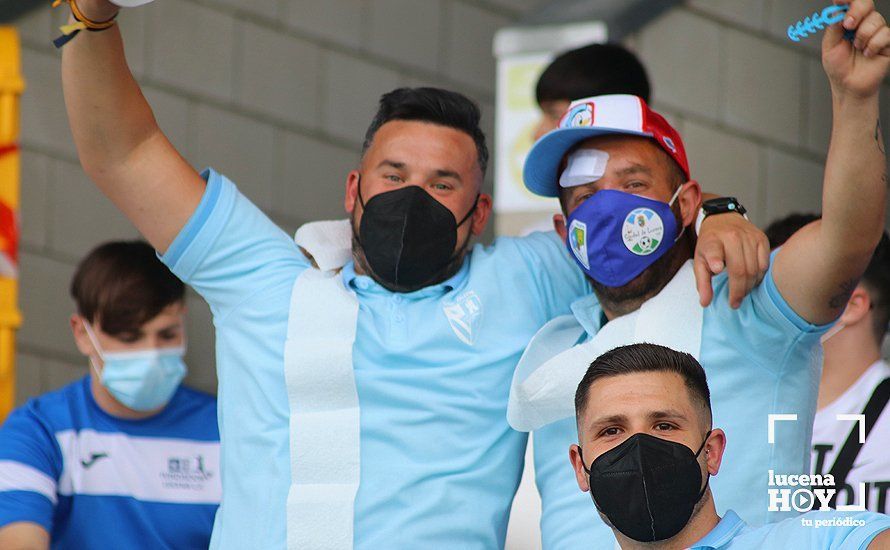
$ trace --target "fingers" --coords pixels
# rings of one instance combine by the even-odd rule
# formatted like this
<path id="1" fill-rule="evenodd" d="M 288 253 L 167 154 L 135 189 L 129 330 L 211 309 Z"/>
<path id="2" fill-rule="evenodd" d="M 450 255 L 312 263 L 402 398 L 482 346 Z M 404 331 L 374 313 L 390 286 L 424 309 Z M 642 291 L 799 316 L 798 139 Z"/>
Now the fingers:
<path id="1" fill-rule="evenodd" d="M 761 273 L 760 279 L 762 279 L 769 267 L 770 253 L 769 241 L 764 234 L 763 238 L 758 241 L 757 246 L 758 266 Z"/>
<path id="2" fill-rule="evenodd" d="M 849 3 L 849 8 L 842 25 L 844 29 L 853 30 L 857 28 L 860 24 L 870 13 L 874 12 L 874 4 L 872 0 L 854 0 L 850 2 L 835 2 L 839 4 Z"/>
<path id="3" fill-rule="evenodd" d="M 823 51 L 828 51 L 837 46 L 840 42 L 844 40 L 844 36 L 846 21 L 845 19 L 841 25 L 835 24 L 826 27 L 822 38 L 822 47 Z M 846 3 L 838 0 L 834 0 L 836 4 Z"/>
<path id="4" fill-rule="evenodd" d="M 726 269 L 728 274 L 729 286 L 729 298 L 730 306 L 735 309 L 739 307 L 743 299 L 750 290 L 750 282 L 747 261 L 742 239 L 735 237 L 727 237 L 727 248 L 735 253 L 726 255 Z"/>
<path id="5" fill-rule="evenodd" d="M 707 307 L 711 302 L 713 298 L 713 290 L 711 285 L 712 273 L 706 260 L 703 255 L 696 255 L 694 262 L 694 271 L 698 293 L 700 298 L 700 303 L 702 307 Z"/>
<path id="6" fill-rule="evenodd" d="M 866 57 L 870 57 L 878 55 L 890 56 L 890 27 L 885 26 L 877 31 L 867 43 L 863 53 Z"/>
<path id="7" fill-rule="evenodd" d="M 743 239 L 743 247 L 745 263 L 745 295 L 749 294 L 759 281 L 760 273 L 756 242 L 752 240 Z"/>
<path id="8" fill-rule="evenodd" d="M 886 23 L 882 15 L 875 11 L 870 11 L 862 20 L 856 29 L 854 41 L 854 47 L 860 50 L 864 49 L 879 31 L 886 28 Z"/>

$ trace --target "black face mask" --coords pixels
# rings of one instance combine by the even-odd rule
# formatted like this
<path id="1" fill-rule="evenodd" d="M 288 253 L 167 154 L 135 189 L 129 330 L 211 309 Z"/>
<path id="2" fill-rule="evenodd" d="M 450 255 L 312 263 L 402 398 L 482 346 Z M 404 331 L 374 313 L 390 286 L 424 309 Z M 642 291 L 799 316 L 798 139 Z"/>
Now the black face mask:
<path id="1" fill-rule="evenodd" d="M 611 524 L 627 537 L 640 542 L 652 542 L 668 539 L 678 534 L 689 521 L 696 505 L 705 493 L 707 483 L 701 488 L 701 471 L 697 459 L 709 435 L 709 431 L 697 452 L 693 454 L 688 446 L 642 433 L 635 434 L 621 444 L 598 457 L 585 471 L 588 475 L 592 498 L 597 509 L 606 516 Z"/>
<path id="2" fill-rule="evenodd" d="M 357 239 L 375 279 L 388 289 L 402 291 L 411 291 L 440 282 L 446 278 L 448 268 L 461 252 L 454 252 L 457 240 L 457 229 L 475 212 L 479 194 L 471 209 L 461 221 L 457 223 L 452 212 L 420 187 L 411 185 L 376 195 L 365 204 L 361 194 L 361 180 L 359 179 L 358 192 L 363 212 Z"/>

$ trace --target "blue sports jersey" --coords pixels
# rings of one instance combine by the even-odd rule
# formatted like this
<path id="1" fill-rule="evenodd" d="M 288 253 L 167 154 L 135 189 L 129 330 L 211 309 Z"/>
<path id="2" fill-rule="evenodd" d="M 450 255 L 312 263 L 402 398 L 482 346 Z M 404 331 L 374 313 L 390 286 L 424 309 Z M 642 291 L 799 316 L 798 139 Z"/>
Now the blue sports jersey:
<path id="1" fill-rule="evenodd" d="M 714 298 L 703 314 L 700 361 L 707 375 L 713 412 L 713 426 L 725 430 L 728 442 L 720 472 L 709 480 L 720 512 L 732 508 L 754 526 L 777 521 L 794 514 L 769 511 L 768 490 L 769 469 L 785 475 L 809 473 L 809 450 L 821 364 L 820 337 L 831 325 L 816 326 L 808 323 L 792 310 L 779 293 L 773 280 L 771 266 L 762 284 L 752 290 L 736 311 L 729 306 L 727 274 L 722 274 L 713 280 Z M 611 529 L 603 523 L 592 504 L 590 494 L 581 492 L 568 457 L 569 445 L 579 442 L 575 418 L 571 417 L 547 425 L 534 432 L 534 455 L 537 486 L 542 498 L 542 537 L 545 549 L 569 549 L 585 545 L 589 548 L 613 549 L 615 543 Z M 571 307 L 577 321 L 592 336 L 600 329 L 604 317 L 595 296 L 591 295 L 575 302 Z M 798 414 L 798 421 L 776 422 L 775 444 L 768 443 L 768 418 L 770 414 Z"/>
<path id="2" fill-rule="evenodd" d="M 590 291 L 586 281 L 554 234 L 537 233 L 522 239 L 500 239 L 491 247 L 474 246 L 458 273 L 442 283 L 408 293 L 393 293 L 347 264 L 340 274 L 345 286 L 355 292 L 359 307 L 352 361 L 360 407 L 360 484 L 355 501 L 354 538 L 356 548 L 437 548 L 488 549 L 503 547 L 510 505 L 522 471 L 526 435 L 513 431 L 506 422 L 506 408 L 513 368 L 532 335 L 551 317 L 567 312 L 572 300 Z M 289 408 L 285 382 L 284 351 L 292 290 L 297 277 L 310 265 L 295 243 L 221 175 L 206 170 L 207 186 L 201 203 L 162 258 L 173 272 L 203 295 L 213 311 L 216 334 L 225 499 L 217 516 L 212 543 L 213 548 L 284 548 L 286 537 L 286 504 L 290 479 Z"/>
<path id="3" fill-rule="evenodd" d="M 703 538 L 691 546 L 688 550 L 786 550 L 800 548 L 824 550 L 866 550 L 875 537 L 882 532 L 890 529 L 890 516 L 868 512 L 813 511 L 800 516 L 757 528 L 750 527 L 730 509 L 717 525 Z"/>
<path id="4" fill-rule="evenodd" d="M 219 469 L 219 438 L 216 420 L 216 401 L 212 396 L 180 386 L 163 412 L 145 420 L 127 420 L 109 416 L 93 400 L 89 376 L 81 380 L 30 401 L 12 413 L 0 429 L 0 526 L 22 521 L 37 523 L 50 533 L 52 548 L 119 548 L 196 549 L 207 548 L 221 492 Z"/>

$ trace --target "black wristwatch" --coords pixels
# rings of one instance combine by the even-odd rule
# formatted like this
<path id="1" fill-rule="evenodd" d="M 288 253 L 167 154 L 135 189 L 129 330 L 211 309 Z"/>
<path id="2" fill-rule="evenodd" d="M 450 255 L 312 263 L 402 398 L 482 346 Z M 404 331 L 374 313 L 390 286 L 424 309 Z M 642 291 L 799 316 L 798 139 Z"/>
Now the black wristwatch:
<path id="1" fill-rule="evenodd" d="M 702 207 L 705 217 L 716 214 L 731 212 L 735 212 L 744 216 L 746 215 L 747 211 L 743 205 L 734 197 L 721 197 L 719 198 L 711 199 L 703 202 Z"/>
<path id="2" fill-rule="evenodd" d="M 734 197 L 721 197 L 704 201 L 695 224 L 696 235 L 700 234 L 701 225 L 705 218 L 712 215 L 733 212 L 740 214 L 747 219 L 746 210 L 744 206 Z"/>

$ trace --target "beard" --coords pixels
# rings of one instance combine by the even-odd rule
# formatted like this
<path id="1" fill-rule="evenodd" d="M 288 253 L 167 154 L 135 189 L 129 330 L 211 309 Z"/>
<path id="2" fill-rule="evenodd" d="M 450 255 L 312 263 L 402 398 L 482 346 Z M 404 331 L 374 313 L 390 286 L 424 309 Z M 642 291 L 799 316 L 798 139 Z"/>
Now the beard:
<path id="1" fill-rule="evenodd" d="M 356 219 L 356 209 L 354 208 L 350 216 L 350 222 L 352 230 L 352 253 L 357 269 L 357 274 L 366 274 L 383 287 L 393 292 L 404 293 L 412 292 L 422 288 L 440 283 L 448 279 L 457 273 L 462 266 L 470 244 L 472 232 L 468 230 L 468 235 L 462 244 L 460 244 L 448 262 L 432 276 L 428 280 L 416 285 L 407 286 L 394 283 L 379 276 L 370 265 L 364 252 L 359 235 L 359 230 Z"/>

